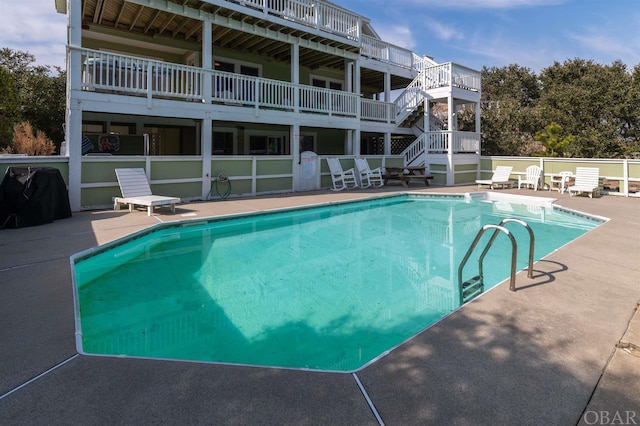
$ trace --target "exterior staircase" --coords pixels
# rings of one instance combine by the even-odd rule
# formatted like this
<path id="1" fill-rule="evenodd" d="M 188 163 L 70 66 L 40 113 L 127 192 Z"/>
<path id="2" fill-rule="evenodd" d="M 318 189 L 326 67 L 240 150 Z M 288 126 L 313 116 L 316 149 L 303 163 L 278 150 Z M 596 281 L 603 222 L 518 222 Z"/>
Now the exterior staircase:
<path id="1" fill-rule="evenodd" d="M 448 90 L 448 96 L 453 96 L 454 90 L 458 91 L 457 97 L 464 91 L 480 93 L 480 78 L 479 73 L 451 63 L 437 64 L 426 57 L 419 66 L 417 75 L 395 101 L 396 113 L 395 122 L 398 127 L 412 128 L 417 139 L 401 153 L 405 158 L 405 165 L 410 166 L 420 166 L 426 163 L 426 156 L 428 152 L 444 154 L 449 153 L 479 153 L 479 135 L 472 132 L 466 132 L 450 131 L 453 127 L 444 122 L 429 111 L 428 117 L 429 121 L 428 128 L 425 124 L 425 103 L 438 97 L 442 99 L 443 93 L 442 89 Z"/>

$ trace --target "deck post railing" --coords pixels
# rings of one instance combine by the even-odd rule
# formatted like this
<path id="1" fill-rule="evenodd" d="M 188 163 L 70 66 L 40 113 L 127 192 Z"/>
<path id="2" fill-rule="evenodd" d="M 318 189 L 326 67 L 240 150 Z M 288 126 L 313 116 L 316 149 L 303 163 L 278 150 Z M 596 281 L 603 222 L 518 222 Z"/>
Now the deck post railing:
<path id="1" fill-rule="evenodd" d="M 299 108 L 305 111 L 352 117 L 357 117 L 360 97 L 355 93 L 317 87 L 270 79 L 182 65 L 87 49 L 77 49 L 81 52 L 82 62 L 82 89 L 86 91 L 105 91 L 117 94 L 147 96 L 149 106 L 154 97 L 202 100 L 210 98 L 214 102 L 243 106 L 274 108 L 292 110 L 296 107 L 295 99 L 299 99 Z M 211 94 L 205 94 L 203 90 L 205 78 L 211 80 Z M 375 120 L 382 120 L 384 112 L 373 112 Z M 381 103 L 380 108 L 387 109 L 391 107 Z"/>

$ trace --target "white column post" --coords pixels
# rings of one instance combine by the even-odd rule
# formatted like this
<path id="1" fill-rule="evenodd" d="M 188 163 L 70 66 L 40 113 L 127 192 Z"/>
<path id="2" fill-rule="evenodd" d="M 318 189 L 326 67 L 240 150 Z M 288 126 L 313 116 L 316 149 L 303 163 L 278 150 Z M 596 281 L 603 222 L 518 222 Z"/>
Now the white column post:
<path id="1" fill-rule="evenodd" d="M 291 82 L 297 86 L 294 90 L 293 108 L 295 112 L 299 112 L 300 100 L 300 91 L 297 85 L 299 85 L 299 75 L 300 71 L 299 64 L 299 44 L 295 41 L 291 46 Z"/>
<path id="2" fill-rule="evenodd" d="M 213 126 L 211 114 L 210 112 L 205 112 L 202 122 L 200 140 L 201 138 L 202 178 L 202 198 L 206 199 L 211 190 L 211 182 L 212 178 L 211 174 L 212 166 L 211 168 L 212 156 L 212 142 Z"/>
<path id="3" fill-rule="evenodd" d="M 384 134 L 384 155 L 391 155 L 391 133 L 387 132 L 385 133 Z"/>
<path id="4" fill-rule="evenodd" d="M 360 115 L 361 101 L 360 97 L 361 91 L 361 69 L 359 61 L 355 59 L 354 66 L 353 91 L 357 95 L 357 103 L 356 107 L 358 122 L 357 126 L 352 133 L 352 152 L 356 157 L 360 157 L 360 143 L 361 135 L 359 121 Z"/>
<path id="5" fill-rule="evenodd" d="M 65 138 L 67 155 L 69 159 L 68 189 L 70 206 L 72 211 L 79 211 L 81 207 L 81 202 L 82 136 L 82 105 L 80 100 L 76 101 L 73 97 L 76 92 L 81 90 L 82 60 L 82 55 L 78 49 L 82 44 L 82 2 L 78 0 L 67 0 L 67 22 L 68 40 L 66 64 L 67 68 L 66 113 Z M 113 177 L 115 182 L 115 174 Z"/>
<path id="6" fill-rule="evenodd" d="M 212 23 L 206 20 L 202 22 L 202 66 L 203 70 L 213 70 L 212 48 L 213 44 L 212 39 Z M 212 79 L 209 73 L 205 71 L 202 76 L 204 80 L 202 86 L 204 103 L 210 104 L 212 99 Z"/>
<path id="7" fill-rule="evenodd" d="M 207 111 L 203 115 L 200 132 L 200 136 L 202 165 L 202 198 L 205 199 L 210 193 L 212 186 L 211 165 L 213 128 L 212 117 L 211 113 Z M 203 100 L 207 105 L 211 105 L 212 95 L 212 79 L 210 74 L 207 70 L 213 70 L 212 48 L 212 23 L 206 20 L 202 21 L 202 58 L 203 78 L 202 90 Z"/>
<path id="8" fill-rule="evenodd" d="M 455 116 L 453 110 L 454 108 L 453 95 L 451 91 L 448 96 L 448 128 L 446 133 L 447 147 L 447 162 L 446 185 L 449 186 L 453 186 L 455 181 L 454 170 L 453 152 L 454 130 L 455 126 L 453 122 Z"/>
<path id="9" fill-rule="evenodd" d="M 293 158 L 292 165 L 292 172 L 293 176 L 292 189 L 294 191 L 300 191 L 300 165 L 301 161 L 300 150 L 300 128 L 299 124 L 294 124 L 290 126 L 290 142 L 292 157 Z"/>

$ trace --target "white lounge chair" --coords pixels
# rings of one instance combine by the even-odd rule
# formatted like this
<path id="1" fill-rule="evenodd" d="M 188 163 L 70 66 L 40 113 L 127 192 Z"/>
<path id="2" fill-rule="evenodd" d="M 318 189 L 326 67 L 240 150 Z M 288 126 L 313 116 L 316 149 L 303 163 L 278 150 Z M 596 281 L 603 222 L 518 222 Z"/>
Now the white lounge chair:
<path id="1" fill-rule="evenodd" d="M 518 188 L 519 190 L 523 184 L 527 189 L 531 185 L 535 191 L 537 191 L 540 179 L 542 173 L 542 169 L 537 166 L 533 165 L 526 168 L 526 175 L 524 176 L 518 175 Z"/>
<path id="2" fill-rule="evenodd" d="M 511 188 L 511 183 L 509 180 L 510 175 L 512 170 L 512 166 L 497 166 L 495 170 L 491 179 L 485 180 L 477 180 L 475 181 L 478 186 L 478 188 L 482 185 L 489 185 L 491 189 L 494 189 L 494 186 L 500 185 L 503 189 L 506 184 Z"/>
<path id="3" fill-rule="evenodd" d="M 589 197 L 592 198 L 594 194 L 599 195 L 599 168 L 581 167 L 577 167 L 576 170 L 574 185 L 568 187 L 567 190 L 571 196 L 581 193 L 588 193 Z"/>
<path id="4" fill-rule="evenodd" d="M 367 160 L 363 158 L 355 159 L 355 167 L 358 173 L 361 182 L 360 187 L 365 188 L 372 186 L 376 187 L 380 187 L 384 185 L 381 168 L 379 167 L 372 169 L 370 167 Z"/>
<path id="5" fill-rule="evenodd" d="M 358 186 L 356 179 L 355 172 L 353 168 L 343 170 L 341 165 L 339 159 L 335 158 L 327 158 L 327 162 L 330 170 L 333 186 L 332 190 L 337 191 L 345 189 L 350 189 L 354 188 Z"/>
<path id="6" fill-rule="evenodd" d="M 122 193 L 122 197 L 114 197 L 114 209 L 119 211 L 121 204 L 128 204 L 130 213 L 135 205 L 147 206 L 148 215 L 151 216 L 155 206 L 169 206 L 174 214 L 175 212 L 175 204 L 180 203 L 180 198 L 164 196 L 153 195 L 146 175 L 144 169 L 140 168 L 125 168 L 121 169 L 115 169 L 116 176 Z"/>

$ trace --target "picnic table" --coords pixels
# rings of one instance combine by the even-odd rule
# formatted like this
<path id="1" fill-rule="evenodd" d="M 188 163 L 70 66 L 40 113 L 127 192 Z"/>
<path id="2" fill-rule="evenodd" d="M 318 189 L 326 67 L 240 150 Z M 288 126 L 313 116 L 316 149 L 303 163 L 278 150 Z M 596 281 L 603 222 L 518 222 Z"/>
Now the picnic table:
<path id="1" fill-rule="evenodd" d="M 409 180 L 416 179 L 423 180 L 426 186 L 429 186 L 429 180 L 434 177 L 426 174 L 426 166 L 413 166 L 391 167 L 386 166 L 385 169 L 386 171 L 383 177 L 385 186 L 389 180 L 400 180 L 403 186 L 408 187 Z"/>

